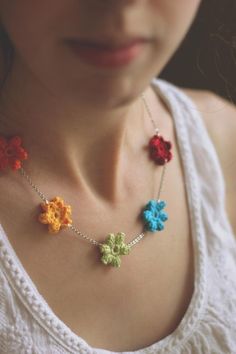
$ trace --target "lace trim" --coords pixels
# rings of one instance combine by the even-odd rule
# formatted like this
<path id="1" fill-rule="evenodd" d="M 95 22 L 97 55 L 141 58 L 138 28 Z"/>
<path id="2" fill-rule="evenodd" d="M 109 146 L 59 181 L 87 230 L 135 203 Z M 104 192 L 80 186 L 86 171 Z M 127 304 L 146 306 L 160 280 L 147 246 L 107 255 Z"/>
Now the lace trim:
<path id="1" fill-rule="evenodd" d="M 174 119 L 180 148 L 186 182 L 194 250 L 195 275 L 194 286 L 194 292 L 188 308 L 181 322 L 174 332 L 165 338 L 145 348 L 128 353 L 137 353 L 141 354 L 154 352 L 157 353 L 157 350 L 170 350 L 174 347 L 175 350 L 186 342 L 193 332 L 203 314 L 206 295 L 206 254 L 205 245 L 203 241 L 203 231 L 200 208 L 199 186 L 197 182 L 196 173 L 191 153 L 190 145 L 183 117 L 183 107 L 181 111 L 178 96 L 182 95 L 182 99 L 186 106 L 186 112 L 189 112 L 189 107 L 194 104 L 184 95 L 172 85 L 168 84 L 161 80 L 154 79 L 152 83 L 168 106 Z M 3 229 L 0 224 L 0 258 L 5 269 L 5 273 L 9 282 L 23 303 L 27 308 L 38 323 L 58 342 L 69 351 L 75 351 L 81 354 L 91 354 L 100 351 L 111 353 L 113 352 L 103 349 L 93 348 L 84 340 L 69 329 L 53 312 L 45 300 L 39 293 L 14 251 Z"/>

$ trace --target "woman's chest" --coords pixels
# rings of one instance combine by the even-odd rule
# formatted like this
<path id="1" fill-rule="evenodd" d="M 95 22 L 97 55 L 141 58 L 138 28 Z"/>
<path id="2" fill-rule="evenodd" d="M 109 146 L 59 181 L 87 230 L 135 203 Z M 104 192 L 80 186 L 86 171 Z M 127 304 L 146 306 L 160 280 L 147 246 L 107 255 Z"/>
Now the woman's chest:
<path id="1" fill-rule="evenodd" d="M 88 342 L 91 346 L 115 351 L 136 350 L 151 344 L 170 334 L 178 325 L 185 313 L 192 296 L 194 279 L 192 239 L 187 205 L 183 185 L 176 182 L 166 195 L 169 218 L 164 231 L 156 233 L 148 232 L 141 241 L 132 247 L 129 255 L 121 256 L 121 267 L 117 268 L 103 265 L 100 260 L 101 256 L 99 249 L 90 243 L 78 238 L 66 231 L 58 236 L 50 235 L 45 232 L 39 232 L 34 221 L 35 215 L 28 210 L 26 214 L 15 216 L 14 223 L 10 223 L 9 218 L 2 217 L 3 226 L 21 262 L 41 294 L 49 305 L 54 313 L 59 318 L 74 332 Z M 176 199 L 172 197 L 177 187 Z M 114 231 L 119 226 L 113 223 Z M 128 236 L 130 241 L 132 237 Z"/>
<path id="2" fill-rule="evenodd" d="M 100 260 L 101 256 L 99 249 L 90 243 L 78 238 L 66 231 L 57 236 L 50 235 L 36 224 L 37 212 L 32 207 L 37 200 L 30 200 L 23 195 L 18 198 L 21 202 L 22 207 L 15 205 L 17 201 L 8 201 L 9 209 L 0 211 L 1 221 L 19 258 L 32 280 L 55 314 L 74 332 L 87 341 L 91 346 L 115 351 L 134 350 L 147 346 L 170 334 L 178 325 L 185 313 L 192 296 L 194 279 L 192 233 L 185 186 L 179 159 L 177 160 L 165 178 L 166 188 L 162 194 L 166 201 L 169 218 L 164 231 L 154 233 L 148 232 L 143 239 L 132 247 L 129 255 L 121 256 L 121 267 L 117 268 L 103 265 Z M 113 213 L 109 210 L 94 212 L 90 207 L 89 215 L 81 218 L 80 228 L 86 230 L 86 225 L 94 225 L 89 228 L 92 235 L 102 230 L 120 230 L 120 224 L 127 230 L 141 230 L 140 223 L 133 220 L 138 211 L 137 204 L 142 204 L 143 196 L 139 191 L 141 187 L 144 195 L 150 194 L 150 189 L 142 183 L 133 192 L 133 198 L 128 198 L 124 206 Z M 13 210 L 19 210 L 12 221 L 11 205 Z M 127 233 L 127 241 L 131 241 L 133 237 Z M 79 216 L 83 214 L 76 212 Z"/>
<path id="3" fill-rule="evenodd" d="M 121 268 L 115 268 L 103 265 L 100 261 L 101 256 L 99 250 L 90 244 L 72 237 L 58 238 L 52 236 L 44 235 L 41 239 L 36 236 L 37 242 L 31 242 L 30 235 L 17 242 L 17 234 L 15 230 L 13 238 L 14 247 L 23 265 L 40 292 L 55 314 L 59 318 L 78 335 L 84 339 L 93 347 L 110 349 L 114 351 L 135 350 L 149 345 L 168 335 L 176 328 L 183 316 L 189 304 L 193 290 L 193 254 L 191 238 L 191 231 L 189 227 L 188 216 L 182 204 L 182 217 L 178 223 L 174 216 L 174 209 L 169 208 L 169 214 L 173 216 L 173 220 L 163 233 L 155 234 L 148 233 L 141 241 L 132 248 L 130 254 L 122 257 Z M 8 233 L 13 235 L 13 230 Z M 23 230 L 17 230 L 22 234 Z"/>

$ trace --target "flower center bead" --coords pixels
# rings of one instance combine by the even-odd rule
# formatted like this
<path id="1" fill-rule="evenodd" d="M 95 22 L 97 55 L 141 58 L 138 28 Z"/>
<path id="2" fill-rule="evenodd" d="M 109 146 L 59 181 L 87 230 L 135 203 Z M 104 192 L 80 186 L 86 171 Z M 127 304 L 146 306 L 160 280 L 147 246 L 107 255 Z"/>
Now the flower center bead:
<path id="1" fill-rule="evenodd" d="M 8 157 L 10 157 L 14 155 L 14 151 L 11 147 L 7 147 L 5 150 L 5 155 Z"/>

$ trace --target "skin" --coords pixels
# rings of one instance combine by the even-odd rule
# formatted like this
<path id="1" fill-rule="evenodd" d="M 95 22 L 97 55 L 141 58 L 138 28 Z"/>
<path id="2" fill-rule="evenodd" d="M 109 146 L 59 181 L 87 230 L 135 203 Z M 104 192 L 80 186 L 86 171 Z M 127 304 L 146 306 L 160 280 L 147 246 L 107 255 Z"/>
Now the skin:
<path id="1" fill-rule="evenodd" d="M 13 69 L 2 94 L 0 103 L 1 115 L 1 133 L 7 135 L 20 134 L 31 156 L 26 166 L 36 184 L 40 185 L 46 195 L 53 195 L 62 190 L 64 199 L 70 201 L 75 215 L 79 215 L 80 229 L 102 242 L 108 230 L 125 230 L 128 235 L 140 234 L 141 224 L 135 218 L 143 204 L 158 191 L 161 169 L 150 164 L 143 148 L 154 132 L 140 99 L 140 94 L 144 91 L 159 128 L 165 137 L 173 142 L 175 158 L 168 167 L 169 171 L 165 180 L 166 187 L 163 198 L 167 201 L 172 221 L 160 237 L 147 239 L 124 262 L 124 267 L 115 272 L 98 266 L 95 251 L 90 244 L 75 242 L 72 236 L 49 238 L 44 228 L 37 224 L 32 216 L 32 205 L 38 205 L 38 196 L 16 175 L 3 174 L 0 184 L 2 202 L 0 209 L 1 221 L 20 259 L 33 280 L 54 311 L 70 328 L 88 341 L 91 345 L 116 351 L 133 350 L 149 345 L 171 333 L 178 325 L 188 306 L 193 292 L 193 255 L 183 173 L 172 118 L 164 104 L 149 87 L 150 80 L 159 74 L 177 48 L 187 31 L 200 4 L 200 0 L 112 0 L 108 1 L 82 0 L 21 0 L 1 0 L 0 5 L 1 21 L 12 41 L 16 51 Z M 136 62 L 122 69 L 103 69 L 80 62 L 66 46 L 65 39 L 71 37 L 113 35 L 148 35 L 153 39 Z M 209 93 L 190 93 L 203 112 L 209 112 L 204 108 L 209 99 Z M 221 152 L 222 140 L 214 138 Z M 161 270 L 155 276 L 156 282 L 153 277 L 153 269 Z M 204 115 L 211 128 L 209 113 Z M 12 210 L 18 210 L 12 223 Z M 223 101 L 227 113 L 231 108 Z M 222 161 L 227 157 L 221 153 Z"/>
<path id="2" fill-rule="evenodd" d="M 140 113 L 140 103 L 139 96 L 147 87 L 151 79 L 160 72 L 182 39 L 190 24 L 199 4 L 199 0 L 181 1 L 173 5 L 173 1 L 99 1 L 51 0 L 37 1 L 23 0 L 20 4 L 16 1 L 0 1 L 1 20 L 17 50 L 14 67 L 6 88 L 2 111 L 7 113 L 11 118 L 12 125 L 9 130 L 15 129 L 23 135 L 35 159 L 39 159 L 43 148 L 52 152 L 53 159 L 44 162 L 57 171 L 54 161 L 56 156 L 60 156 L 61 166 L 60 170 L 65 170 L 68 177 L 72 178 L 79 183 L 82 177 L 80 171 L 86 169 L 82 161 L 84 155 L 105 166 L 109 162 L 111 176 L 109 180 L 114 179 L 118 173 L 117 162 L 120 156 L 127 153 L 127 149 L 132 150 L 127 145 L 136 145 L 142 137 L 143 117 Z M 100 34 L 109 34 L 113 36 L 118 33 L 126 36 L 143 35 L 153 38 L 153 42 L 148 45 L 140 59 L 128 68 L 117 70 L 100 69 L 80 62 L 65 45 L 65 38 L 86 36 L 90 38 Z M 29 137 L 34 130 L 33 140 L 38 142 L 38 149 L 31 150 L 33 144 Z M 95 142 L 99 143 L 99 149 L 92 149 Z M 52 133 L 58 143 L 54 144 L 51 139 Z M 80 160 L 80 169 L 76 168 Z M 112 156 L 107 156 L 112 149 Z M 91 140 L 91 126 L 93 130 Z"/>
<path id="3" fill-rule="evenodd" d="M 236 110 L 235 105 L 211 92 L 206 91 L 185 89 L 186 94 L 190 96 L 197 105 L 202 116 L 217 153 L 220 163 L 225 183 L 225 194 L 226 192 L 225 203 L 226 211 L 235 236 L 236 234 L 236 220 L 235 216 L 236 200 L 236 190 L 235 186 L 236 174 L 236 150 L 235 145 L 236 123 Z"/>

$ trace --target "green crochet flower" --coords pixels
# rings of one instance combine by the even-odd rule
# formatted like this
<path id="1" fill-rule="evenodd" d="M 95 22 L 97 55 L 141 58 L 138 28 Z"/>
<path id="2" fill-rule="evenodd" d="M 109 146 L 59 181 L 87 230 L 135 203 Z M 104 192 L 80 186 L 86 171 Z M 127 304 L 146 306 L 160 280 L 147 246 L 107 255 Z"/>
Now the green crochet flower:
<path id="1" fill-rule="evenodd" d="M 110 264 L 115 267 L 120 267 L 121 263 L 121 261 L 120 256 L 129 254 L 131 247 L 129 246 L 124 243 L 125 234 L 121 232 L 120 232 L 116 234 L 116 235 L 112 233 L 109 234 L 106 241 L 100 246 L 100 250 L 102 255 L 101 260 L 103 264 L 108 265 Z"/>

